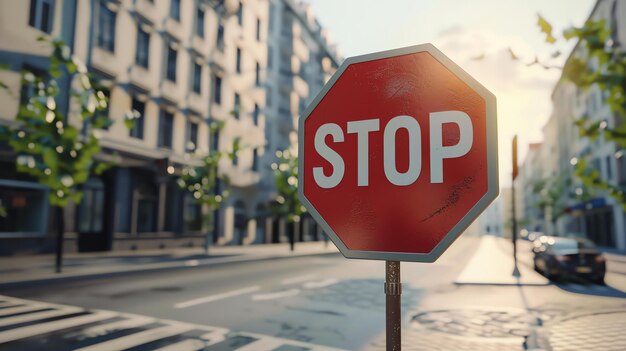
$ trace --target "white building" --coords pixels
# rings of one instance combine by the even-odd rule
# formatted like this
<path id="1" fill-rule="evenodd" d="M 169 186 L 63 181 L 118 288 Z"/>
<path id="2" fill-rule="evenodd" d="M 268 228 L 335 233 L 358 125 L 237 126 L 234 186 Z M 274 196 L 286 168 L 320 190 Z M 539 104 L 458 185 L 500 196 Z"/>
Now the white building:
<path id="1" fill-rule="evenodd" d="M 103 135 L 101 141 L 105 154 L 119 154 L 119 161 L 113 169 L 87 183 L 88 200 L 66 210 L 67 239 L 81 250 L 96 250 L 201 245 L 209 228 L 200 218 L 208 210 L 197 205 L 174 183 L 183 168 L 211 150 L 230 150 L 235 139 L 239 139 L 242 149 L 233 160 L 223 158 L 219 169 L 230 178 L 231 194 L 216 218 L 215 242 L 221 245 L 272 242 L 273 219 L 269 210 L 273 195 L 273 174 L 268 171 L 276 150 L 288 147 L 280 129 L 293 130 L 293 121 L 300 111 L 290 108 L 288 117 L 277 112 L 281 105 L 292 107 L 297 98 L 300 106 L 321 87 L 337 63 L 335 51 L 330 49 L 319 28 L 312 32 L 307 25 L 317 23 L 310 13 L 290 1 L 244 0 L 93 0 L 35 0 L 0 2 L 0 60 L 10 63 L 10 71 L 0 73 L 0 80 L 19 93 L 19 70 L 26 69 L 45 75 L 49 47 L 35 40 L 39 36 L 61 37 L 107 90 L 110 101 L 107 113 L 115 122 Z M 23 199 L 24 209 L 9 208 L 13 221 L 0 224 L 0 237 L 11 237 L 11 245 L 0 245 L 9 251 L 50 249 L 51 239 L 48 235 L 45 190 L 13 171 L 14 156 L 5 148 L 1 148 L 0 161 L 7 171 L 0 173 L 0 193 L 3 203 L 16 203 L 11 199 Z M 0 97 L 0 121 L 10 121 L 17 112 L 18 100 L 3 93 Z M 142 114 L 130 132 L 123 124 L 123 115 L 132 109 Z M 291 80 L 286 96 L 283 71 L 288 68 L 283 59 L 293 63 Z M 224 128 L 211 135 L 208 125 L 213 121 L 224 121 Z M 61 108 L 72 113 L 72 104 L 61 98 Z M 290 42 L 283 34 L 291 30 Z M 326 71 L 321 65 L 330 63 Z"/>
<path id="2" fill-rule="evenodd" d="M 581 89 L 563 78 L 556 85 L 552 95 L 553 111 L 548 122 L 544 128 L 544 139 L 541 149 L 541 170 L 534 170 L 545 179 L 558 179 L 563 188 L 561 200 L 562 204 L 562 213 L 556 215 L 557 220 L 553 221 L 555 214 L 545 212 L 545 222 L 546 232 L 557 234 L 582 233 L 600 245 L 626 249 L 626 218 L 622 207 L 604 191 L 594 189 L 586 198 L 582 197 L 586 190 L 573 174 L 573 163 L 580 159 L 586 160 L 590 167 L 598 171 L 602 179 L 616 186 L 626 187 L 626 162 L 618 145 L 605 139 L 602 135 L 594 141 L 587 137 L 580 138 L 578 129 L 574 124 L 575 119 L 582 119 L 588 122 L 601 122 L 612 129 L 618 126 L 620 122 L 606 102 L 607 93 L 595 85 L 587 89 Z M 592 20 L 604 19 L 611 32 L 611 42 L 621 48 L 622 43 L 626 43 L 626 3 L 618 0 L 598 0 L 589 17 Z M 573 57 L 587 61 L 590 68 L 596 69 L 599 63 L 594 59 L 590 59 L 583 44 L 577 43 L 566 63 L 567 66 Z"/>

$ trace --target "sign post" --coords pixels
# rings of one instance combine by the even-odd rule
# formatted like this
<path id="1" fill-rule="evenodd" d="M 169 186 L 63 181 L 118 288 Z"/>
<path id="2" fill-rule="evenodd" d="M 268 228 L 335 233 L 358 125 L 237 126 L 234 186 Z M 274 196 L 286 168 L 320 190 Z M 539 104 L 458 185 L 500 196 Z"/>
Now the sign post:
<path id="1" fill-rule="evenodd" d="M 512 141 L 512 160 L 513 164 L 511 188 L 511 194 L 512 228 L 512 240 L 513 250 L 514 270 L 512 274 L 515 277 L 519 277 L 521 276 L 520 272 L 518 268 L 517 255 L 517 240 L 518 232 L 517 228 L 516 207 L 515 181 L 518 175 L 518 161 L 517 157 L 518 149 L 517 135 L 515 135 Z"/>
<path id="2" fill-rule="evenodd" d="M 400 261 L 434 262 L 498 195 L 496 97 L 431 44 L 410 47 L 347 58 L 299 118 L 299 196 L 304 206 L 346 258 L 386 260 L 385 288 L 387 312 L 387 350 L 400 350 L 401 307 Z"/>
<path id="3" fill-rule="evenodd" d="M 386 275 L 384 288 L 386 296 L 386 346 L 387 350 L 397 351 L 401 350 L 401 301 L 402 287 L 400 277 L 400 261 L 386 261 Z"/>

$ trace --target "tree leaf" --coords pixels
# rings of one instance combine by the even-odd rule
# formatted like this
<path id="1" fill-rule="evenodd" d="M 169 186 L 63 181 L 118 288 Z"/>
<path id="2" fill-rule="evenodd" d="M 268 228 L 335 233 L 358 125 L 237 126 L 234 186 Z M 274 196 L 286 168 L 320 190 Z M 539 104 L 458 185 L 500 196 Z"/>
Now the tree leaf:
<path id="1" fill-rule="evenodd" d="M 539 14 L 538 15 L 537 24 L 540 28 L 541 32 L 546 34 L 546 42 L 553 44 L 556 42 L 556 38 L 552 35 L 552 25 Z"/>

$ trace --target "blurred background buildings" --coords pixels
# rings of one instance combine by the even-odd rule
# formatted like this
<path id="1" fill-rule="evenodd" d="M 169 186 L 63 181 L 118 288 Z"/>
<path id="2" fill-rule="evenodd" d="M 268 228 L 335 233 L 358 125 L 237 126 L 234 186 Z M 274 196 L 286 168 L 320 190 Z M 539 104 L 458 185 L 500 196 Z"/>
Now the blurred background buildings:
<path id="1" fill-rule="evenodd" d="M 102 133 L 103 159 L 118 158 L 116 166 L 99 177 L 93 176 L 85 187 L 85 197 L 79 206 L 69 206 L 65 212 L 67 249 L 75 251 L 118 250 L 202 245 L 209 226 L 200 219 L 209 210 L 198 205 L 174 183 L 184 167 L 211 150 L 229 151 L 236 139 L 243 147 L 234 159 L 224 158 L 219 168 L 231 181 L 231 196 L 215 215 L 213 241 L 219 245 L 231 245 L 284 242 L 292 232 L 298 240 L 319 240 L 322 231 L 306 216 L 294 226 L 271 211 L 277 193 L 272 166 L 281 152 L 294 146 L 298 116 L 337 68 L 342 58 L 307 4 L 291 0 L 31 0 L 0 3 L 0 61 L 9 65 L 9 71 L 0 71 L 0 78 L 15 94 L 0 93 L 0 120 L 10 123 L 16 114 L 19 103 L 28 92 L 21 91 L 19 73 L 23 69 L 45 77 L 51 48 L 36 40 L 39 35 L 62 38 L 83 61 L 110 98 L 107 114 L 117 122 Z M 543 128 L 543 141 L 530 144 L 515 184 L 517 228 L 554 234 L 587 236 L 602 246 L 626 249 L 626 219 L 623 207 L 604 191 L 586 188 L 574 175 L 576 160 L 585 159 L 609 184 L 626 189 L 626 160 L 619 146 L 600 135 L 596 140 L 581 136 L 574 122 L 580 118 L 613 128 L 623 125 L 625 118 L 613 112 L 606 102 L 607 92 L 596 86 L 583 90 L 562 77 L 552 90 L 552 113 Z M 0 144 L 0 200 L 9 215 L 0 219 L 0 254 L 52 251 L 54 246 L 46 189 L 15 171 L 15 155 Z M 511 235 L 511 190 L 503 187 L 500 198 L 482 215 L 472 230 L 497 235 Z M 620 49 L 626 40 L 626 2 L 618 0 L 597 0 L 589 19 L 604 19 L 611 32 L 610 44 Z M 135 109 L 141 116 L 131 131 L 123 126 L 124 113 Z M 568 56 L 582 58 L 592 67 L 598 66 L 579 43 Z M 75 114 L 67 92 L 59 99 L 60 110 Z M 225 122 L 222 129 L 211 132 L 208 126 L 215 121 Z M 62 80 L 66 92 L 71 83 Z"/>
<path id="2" fill-rule="evenodd" d="M 67 249 L 73 251 L 118 250 L 202 245 L 208 224 L 202 221 L 203 208 L 175 183 L 184 165 L 192 164 L 211 150 L 230 151 L 236 138 L 242 147 L 234 158 L 222 158 L 219 168 L 231 181 L 230 196 L 215 216 L 213 241 L 220 245 L 284 242 L 289 232 L 294 230 L 297 240 L 318 240 L 323 234 L 308 217 L 294 225 L 272 214 L 271 207 L 276 195 L 274 175 L 270 167 L 277 159 L 276 152 L 288 149 L 295 140 L 298 115 L 338 67 L 340 56 L 307 5 L 291 0 L 133 0 L 31 0 L 0 2 L 0 58 L 10 69 L 0 72 L 0 78 L 15 94 L 0 93 L 0 119 L 8 123 L 15 117 L 20 102 L 29 92 L 20 91 L 20 70 L 26 70 L 44 78 L 49 64 L 50 46 L 36 40 L 42 35 L 63 39 L 103 87 L 110 101 L 106 112 L 116 122 L 101 134 L 102 159 L 117 157 L 116 165 L 101 176 L 92 176 L 84 187 L 85 197 L 78 206 L 69 206 L 65 211 Z M 15 156 L 9 148 L 0 146 L 0 200 L 9 215 L 0 219 L 0 254 L 50 251 L 54 249 L 46 189 L 15 171 Z M 61 81 L 60 109 L 76 122 L 76 111 L 69 96 L 70 81 Z M 123 125 L 124 114 L 134 110 L 141 114 L 130 131 Z M 208 126 L 215 121 L 224 122 L 223 128 L 212 132 Z"/>
<path id="3" fill-rule="evenodd" d="M 626 219 L 623 207 L 604 191 L 588 188 L 574 176 L 575 164 L 584 158 L 591 168 L 597 171 L 601 178 L 610 184 L 622 188 L 626 187 L 626 159 L 616 142 L 606 141 L 602 133 L 595 139 L 581 136 L 574 122 L 579 119 L 598 122 L 600 128 L 618 128 L 625 122 L 624 117 L 613 112 L 606 100 L 608 92 L 595 85 L 588 89 L 581 89 L 562 77 L 554 88 L 551 96 L 553 109 L 548 121 L 543 128 L 543 142 L 528 145 L 528 153 L 521 167 L 520 175 L 516 182 L 516 194 L 522 201 L 522 207 L 518 206 L 517 219 L 522 224 L 519 228 L 559 235 L 572 235 L 587 236 L 601 246 L 626 249 Z M 608 44 L 623 51 L 623 46 L 626 41 L 626 2 L 617 0 L 597 1 L 589 16 L 591 20 L 604 20 L 611 33 Z M 581 43 L 577 43 L 565 64 L 570 65 L 573 57 L 582 59 L 595 70 L 599 64 L 596 59 L 590 57 Z M 511 209 L 504 209 L 505 225 L 511 221 Z"/>

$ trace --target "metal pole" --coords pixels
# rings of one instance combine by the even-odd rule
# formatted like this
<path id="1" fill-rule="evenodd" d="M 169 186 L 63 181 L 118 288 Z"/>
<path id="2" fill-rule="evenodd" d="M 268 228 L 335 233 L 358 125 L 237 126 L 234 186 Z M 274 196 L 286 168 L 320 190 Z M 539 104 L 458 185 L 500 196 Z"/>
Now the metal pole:
<path id="1" fill-rule="evenodd" d="M 386 261 L 386 275 L 384 287 L 386 298 L 386 351 L 401 351 L 401 297 L 402 289 L 400 277 L 400 261 Z"/>
<path id="2" fill-rule="evenodd" d="M 521 275 L 518 268 L 517 253 L 517 227 L 515 199 L 515 179 L 512 179 L 511 193 L 512 205 L 512 242 L 513 250 L 514 270 L 512 274 L 513 276 L 518 277 Z"/>
<path id="3" fill-rule="evenodd" d="M 57 231 L 56 253 L 55 268 L 56 273 L 62 273 L 63 258 L 64 230 L 64 217 L 63 208 L 55 205 L 55 219 L 56 223 L 55 224 Z"/>

